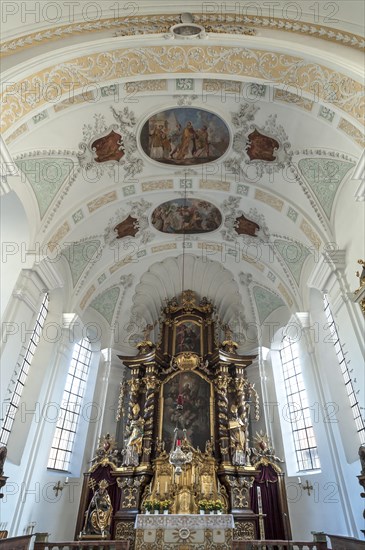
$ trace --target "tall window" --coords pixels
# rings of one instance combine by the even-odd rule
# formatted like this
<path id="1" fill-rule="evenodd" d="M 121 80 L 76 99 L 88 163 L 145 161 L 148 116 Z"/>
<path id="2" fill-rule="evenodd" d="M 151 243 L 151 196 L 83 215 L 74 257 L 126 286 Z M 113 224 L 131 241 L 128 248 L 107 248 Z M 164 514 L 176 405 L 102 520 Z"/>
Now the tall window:
<path id="1" fill-rule="evenodd" d="M 324 295 L 324 309 L 328 322 L 338 361 L 344 381 L 356 427 L 361 443 L 365 443 L 365 428 L 364 421 L 361 415 L 359 404 L 357 400 L 356 395 L 348 367 L 348 366 L 339 337 L 338 333 L 327 297 Z"/>
<path id="2" fill-rule="evenodd" d="M 6 409 L 3 425 L 0 434 L 0 443 L 6 446 L 8 441 L 18 408 L 24 386 L 25 386 L 28 374 L 42 331 L 48 311 L 49 299 L 48 294 L 45 294 L 43 298 L 39 313 L 37 317 L 35 325 L 28 344 L 23 351 L 25 355 L 21 354 L 15 372 L 16 380 L 12 380 L 14 387 L 12 391 L 9 389 L 11 393 L 10 401 Z"/>
<path id="3" fill-rule="evenodd" d="M 48 462 L 48 468 L 62 470 L 68 470 L 72 452 L 83 399 L 91 360 L 91 347 L 88 339 L 83 339 L 81 342 L 75 345 L 62 399 L 55 432 Z"/>
<path id="4" fill-rule="evenodd" d="M 283 341 L 283 345 L 280 351 L 288 409 L 288 415 L 291 426 L 294 442 L 298 470 L 312 470 L 320 468 L 320 464 L 315 436 L 312 423 L 306 390 L 304 385 L 298 353 L 298 347 L 296 343 L 285 337 Z"/>

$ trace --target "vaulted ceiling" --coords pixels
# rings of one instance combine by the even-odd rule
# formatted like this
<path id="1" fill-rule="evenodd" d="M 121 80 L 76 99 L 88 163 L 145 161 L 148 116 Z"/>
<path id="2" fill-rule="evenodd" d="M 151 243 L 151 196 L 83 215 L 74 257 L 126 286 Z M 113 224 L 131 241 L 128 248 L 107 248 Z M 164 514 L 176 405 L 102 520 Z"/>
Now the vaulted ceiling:
<path id="1" fill-rule="evenodd" d="M 232 325 L 243 349 L 252 349 L 260 341 L 257 327 L 275 315 L 284 322 L 292 312 L 306 309 L 306 282 L 320 256 L 334 244 L 343 245 L 343 208 L 350 213 L 357 188 L 351 181 L 363 149 L 363 42 L 360 35 L 362 2 L 346 2 L 346 13 L 328 13 L 330 3 L 318 3 L 319 14 L 311 13 L 307 2 L 280 3 L 276 13 L 268 13 L 233 2 L 231 11 L 215 3 L 188 3 L 183 7 L 193 13 L 193 23 L 200 26 L 195 35 L 174 34 L 170 29 L 181 22 L 181 8 L 172 2 L 118 4 L 118 15 L 96 3 L 81 2 L 72 14 L 40 2 L 40 23 L 21 24 L 21 1 L 18 12 L 9 15 L 2 46 L 4 72 L 2 134 L 19 173 L 8 178 L 9 188 L 19 196 L 29 223 L 29 246 L 39 245 L 38 270 L 54 271 L 54 285 L 63 287 L 64 311 L 76 311 L 83 319 L 95 319 L 114 332 L 114 346 L 131 354 L 145 324 L 154 322 L 165 300 L 180 292 L 184 273 L 184 286 L 215 301 L 219 317 Z M 188 120 L 196 133 L 183 143 Z"/>

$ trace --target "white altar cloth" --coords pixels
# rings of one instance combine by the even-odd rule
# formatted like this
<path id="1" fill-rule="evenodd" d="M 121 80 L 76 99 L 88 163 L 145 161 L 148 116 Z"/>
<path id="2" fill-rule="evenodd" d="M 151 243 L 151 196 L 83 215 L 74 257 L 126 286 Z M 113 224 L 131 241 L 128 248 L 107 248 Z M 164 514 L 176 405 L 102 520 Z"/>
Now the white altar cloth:
<path id="1" fill-rule="evenodd" d="M 190 514 L 170 514 L 166 515 L 160 514 L 157 515 L 153 514 L 138 514 L 136 518 L 135 525 L 135 529 L 174 529 L 178 528 L 201 529 L 234 529 L 234 522 L 233 515 L 229 514 L 206 514 L 202 515 Z"/>

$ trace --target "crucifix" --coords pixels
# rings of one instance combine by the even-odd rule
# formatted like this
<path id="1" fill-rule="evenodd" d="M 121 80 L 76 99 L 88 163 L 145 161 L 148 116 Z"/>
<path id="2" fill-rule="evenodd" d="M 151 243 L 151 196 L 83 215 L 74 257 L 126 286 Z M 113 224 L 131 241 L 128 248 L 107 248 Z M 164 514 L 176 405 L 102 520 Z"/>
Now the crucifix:
<path id="1" fill-rule="evenodd" d="M 313 486 L 311 485 L 309 485 L 308 480 L 306 480 L 306 484 L 301 486 L 303 489 L 308 491 L 308 495 L 310 496 L 311 492 L 312 489 L 313 491 Z"/>
<path id="2" fill-rule="evenodd" d="M 54 493 L 55 491 L 55 496 L 57 497 L 59 492 L 62 492 L 63 488 L 63 484 L 62 486 L 59 480 L 56 485 L 53 487 Z"/>

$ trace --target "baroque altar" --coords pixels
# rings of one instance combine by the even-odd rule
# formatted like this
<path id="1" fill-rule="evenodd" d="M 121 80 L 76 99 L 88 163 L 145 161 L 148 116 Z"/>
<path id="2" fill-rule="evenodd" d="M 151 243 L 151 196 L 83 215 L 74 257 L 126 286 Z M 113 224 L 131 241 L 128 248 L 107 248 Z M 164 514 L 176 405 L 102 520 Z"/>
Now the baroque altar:
<path id="1" fill-rule="evenodd" d="M 169 300 L 161 313 L 158 342 L 153 343 L 149 336 L 153 326 L 146 327 L 144 340 L 137 344 L 138 353 L 135 357 L 119 356 L 130 374 L 121 387 L 118 408 L 119 428 L 114 437 L 109 434 L 101 438 L 91 469 L 85 475 L 75 537 L 83 539 L 128 539 L 137 549 L 135 523 L 137 517 L 137 529 L 146 522 L 170 522 L 194 517 L 200 522 L 234 521 L 233 540 L 245 540 L 261 538 L 268 538 L 286 539 L 290 534 L 289 522 L 281 522 L 288 514 L 283 476 L 274 452 L 266 435 L 253 429 L 260 416 L 259 394 L 247 378 L 246 370 L 255 359 L 255 355 L 239 355 L 229 327 L 220 323 L 212 303 L 204 297 L 199 300 L 193 291 L 184 291 L 180 297 Z M 171 516 L 153 517 L 144 513 L 155 506 Z M 266 502 L 275 502 L 275 521 L 269 521 Z M 222 515 L 199 516 L 201 508 L 221 510 Z M 102 517 L 95 511 L 95 503 L 101 502 L 104 507 Z M 96 521 L 89 520 L 94 510 Z M 213 534 L 205 528 L 206 537 Z"/>

